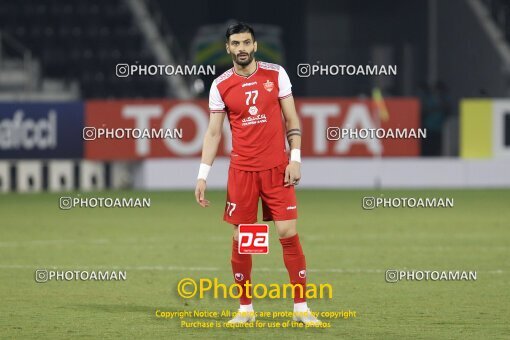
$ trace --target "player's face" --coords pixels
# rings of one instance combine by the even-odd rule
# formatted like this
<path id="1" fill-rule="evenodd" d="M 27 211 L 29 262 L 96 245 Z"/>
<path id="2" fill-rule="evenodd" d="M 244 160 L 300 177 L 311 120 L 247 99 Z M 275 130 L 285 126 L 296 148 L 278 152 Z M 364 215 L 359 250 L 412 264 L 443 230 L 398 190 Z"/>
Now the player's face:
<path id="1" fill-rule="evenodd" d="M 253 39 L 252 35 L 248 32 L 246 33 L 239 33 L 231 35 L 227 44 L 226 43 L 227 52 L 231 55 L 234 62 L 235 63 L 241 66 L 247 66 L 252 62 L 254 58 L 254 54 L 257 49 L 257 43 Z"/>

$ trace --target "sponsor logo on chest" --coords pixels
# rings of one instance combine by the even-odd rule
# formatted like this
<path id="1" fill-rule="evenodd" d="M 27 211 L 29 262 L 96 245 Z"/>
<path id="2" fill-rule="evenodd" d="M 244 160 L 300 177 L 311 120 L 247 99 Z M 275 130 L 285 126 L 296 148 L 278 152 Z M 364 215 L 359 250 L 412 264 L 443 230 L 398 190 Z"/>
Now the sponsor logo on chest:
<path id="1" fill-rule="evenodd" d="M 255 82 L 251 82 L 242 84 L 243 89 L 245 87 L 252 86 L 257 84 L 256 80 Z"/>

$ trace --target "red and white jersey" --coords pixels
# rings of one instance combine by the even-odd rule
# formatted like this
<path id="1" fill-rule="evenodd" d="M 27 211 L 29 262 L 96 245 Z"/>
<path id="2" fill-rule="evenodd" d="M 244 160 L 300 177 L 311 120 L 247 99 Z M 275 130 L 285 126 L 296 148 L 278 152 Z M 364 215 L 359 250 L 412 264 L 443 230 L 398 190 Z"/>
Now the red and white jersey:
<path id="1" fill-rule="evenodd" d="M 231 167 L 247 171 L 260 171 L 273 168 L 288 160 L 285 143 L 285 130 L 281 107 L 279 100 L 292 95 L 290 80 L 285 70 L 280 65 L 263 62 L 257 62 L 257 67 L 254 73 L 249 76 L 243 76 L 236 73 L 233 67 L 214 80 L 211 86 L 209 98 L 209 106 L 211 114 L 226 112 L 229 120 L 232 133 Z"/>

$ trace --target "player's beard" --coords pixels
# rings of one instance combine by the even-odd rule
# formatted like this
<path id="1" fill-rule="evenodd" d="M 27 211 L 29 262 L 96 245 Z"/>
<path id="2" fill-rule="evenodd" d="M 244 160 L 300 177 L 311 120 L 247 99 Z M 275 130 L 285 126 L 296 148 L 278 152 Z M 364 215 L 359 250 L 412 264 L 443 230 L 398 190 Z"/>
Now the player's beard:
<path id="1" fill-rule="evenodd" d="M 253 60 L 255 51 L 253 51 L 249 53 L 243 53 L 243 54 L 248 56 L 246 59 L 242 60 L 239 58 L 239 54 L 237 55 L 232 54 L 233 61 L 237 64 L 244 67 L 245 66 L 249 65 Z"/>

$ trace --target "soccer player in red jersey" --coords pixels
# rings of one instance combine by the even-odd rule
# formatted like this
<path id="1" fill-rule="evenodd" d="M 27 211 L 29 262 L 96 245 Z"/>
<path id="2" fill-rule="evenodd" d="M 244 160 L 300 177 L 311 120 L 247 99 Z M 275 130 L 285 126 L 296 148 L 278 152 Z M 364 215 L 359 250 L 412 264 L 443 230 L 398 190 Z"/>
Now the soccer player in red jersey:
<path id="1" fill-rule="evenodd" d="M 300 164 L 301 130 L 292 95 L 290 80 L 285 70 L 279 65 L 257 61 L 253 58 L 258 46 L 253 29 L 245 24 L 240 23 L 229 26 L 226 33 L 226 50 L 233 58 L 233 67 L 215 79 L 211 86 L 209 98 L 210 120 L 204 139 L 201 161 L 195 193 L 197 203 L 204 207 L 209 206 L 209 201 L 205 198 L 206 178 L 216 156 L 224 119 L 227 114 L 230 123 L 232 134 L 232 149 L 228 177 L 226 206 L 223 219 L 234 226 L 231 264 L 235 282 L 244 287 L 244 283 L 251 280 L 252 259 L 250 254 L 238 254 L 238 224 L 257 223 L 258 199 L 262 199 L 264 221 L 274 221 L 283 251 L 284 262 L 289 274 L 290 282 L 295 285 L 294 312 L 294 320 L 309 324 L 320 322 L 309 312 L 305 296 L 301 296 L 300 291 L 306 292 L 306 262 L 296 229 L 297 205 L 294 186 L 298 184 L 301 177 Z M 251 299 L 243 287 L 240 303 L 240 312 L 229 322 L 242 323 L 254 321 Z M 290 147 L 290 162 L 287 154 L 285 142 L 285 133 Z"/>

